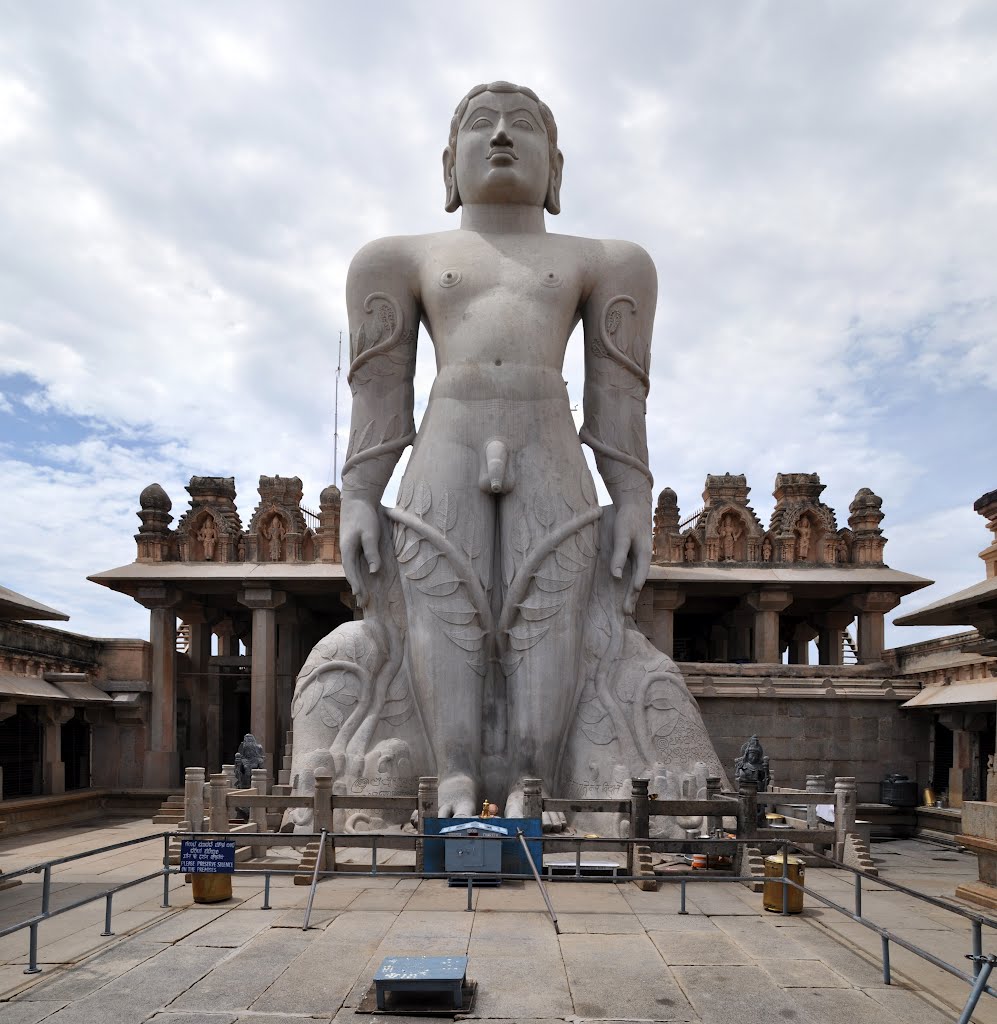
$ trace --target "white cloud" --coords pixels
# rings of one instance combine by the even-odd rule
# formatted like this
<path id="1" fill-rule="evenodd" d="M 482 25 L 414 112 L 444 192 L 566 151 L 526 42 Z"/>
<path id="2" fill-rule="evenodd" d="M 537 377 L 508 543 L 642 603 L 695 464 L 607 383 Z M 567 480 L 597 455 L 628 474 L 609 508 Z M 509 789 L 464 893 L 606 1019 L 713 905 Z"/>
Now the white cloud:
<path id="1" fill-rule="evenodd" d="M 30 5 L 8 9 L 0 52 L 0 236 L 0 368 L 35 380 L 33 392 L 0 403 L 5 489 L 5 583 L 73 612 L 73 627 L 96 633 L 128 629 L 135 616 L 129 603 L 82 581 L 85 574 L 131 559 L 138 491 L 157 477 L 179 507 L 191 473 L 235 474 L 246 519 L 259 473 L 299 474 L 311 506 L 332 472 L 333 391 L 339 330 L 347 329 L 342 287 L 351 254 L 372 236 L 446 229 L 439 158 L 454 104 L 470 85 L 500 76 L 534 86 L 555 110 L 566 160 L 563 208 L 550 230 L 635 239 L 656 258 L 660 282 L 649 427 L 655 481 L 676 487 L 684 512 L 696 508 L 706 472 L 745 471 L 763 520 L 771 509 L 770 486 L 777 471 L 818 470 L 842 523 L 857 487 L 870 486 L 884 497 L 890 564 L 956 586 L 978 578 L 979 519 L 949 514 L 995 484 L 966 431 L 975 420 L 986 437 L 997 381 L 994 265 L 997 246 L 997 142 L 991 129 L 997 18 L 983 1 L 930 7 L 836 4 L 724 6 L 636 3 L 615 10 L 593 2 L 506 5 L 499 19 L 490 3 L 354 5 L 231 3 L 128 7 Z M 417 373 L 417 406 L 423 408 L 433 373 L 432 349 L 424 338 Z M 580 345 L 573 339 L 565 369 L 571 398 L 581 398 Z M 79 424 L 75 437 L 53 448 L 42 428 L 49 419 Z M 340 438 L 348 437 L 349 392 L 341 386 Z"/>

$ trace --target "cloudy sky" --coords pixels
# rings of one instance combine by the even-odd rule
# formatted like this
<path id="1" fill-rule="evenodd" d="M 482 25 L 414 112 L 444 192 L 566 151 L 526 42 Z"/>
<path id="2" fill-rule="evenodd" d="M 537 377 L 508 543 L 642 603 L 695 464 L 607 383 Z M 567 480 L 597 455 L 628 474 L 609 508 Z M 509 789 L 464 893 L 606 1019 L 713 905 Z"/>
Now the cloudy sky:
<path id="1" fill-rule="evenodd" d="M 977 554 L 990 539 L 971 502 L 997 485 L 994 438 L 997 379 L 997 4 L 957 2 L 603 3 L 326 3 L 0 2 L 0 582 L 71 613 L 70 629 L 97 635 L 143 635 L 147 615 L 128 599 L 86 582 L 85 575 L 133 560 L 138 492 L 158 480 L 182 514 L 190 474 L 235 475 L 244 522 L 253 511 L 259 474 L 300 475 L 310 507 L 333 476 L 333 412 L 345 274 L 352 254 L 373 236 L 454 228 L 458 217 L 444 213 L 440 157 L 454 105 L 471 85 L 501 77 L 533 86 L 555 111 L 566 159 L 559 232 L 635 240 L 651 252 L 660 278 L 648 426 L 656 488 L 675 487 L 684 513 L 696 510 L 707 472 L 746 472 L 756 512 L 767 522 L 778 471 L 817 471 L 842 526 L 855 490 L 867 485 L 884 497 L 888 564 L 939 582 L 902 605 L 905 612 L 983 577 Z M 580 338 L 573 339 L 565 372 L 572 398 L 581 399 Z M 434 362 L 425 341 L 418 370 L 418 408 L 423 409 Z M 350 408 L 343 370 L 339 436 L 346 436 Z M 931 634 L 898 627 L 888 639 L 908 643 Z"/>

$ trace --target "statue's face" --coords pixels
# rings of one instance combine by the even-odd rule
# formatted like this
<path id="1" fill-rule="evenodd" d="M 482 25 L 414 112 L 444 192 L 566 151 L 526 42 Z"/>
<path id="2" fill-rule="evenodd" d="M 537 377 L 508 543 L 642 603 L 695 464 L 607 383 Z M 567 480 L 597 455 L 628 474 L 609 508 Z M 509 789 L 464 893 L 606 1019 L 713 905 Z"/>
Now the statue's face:
<path id="1" fill-rule="evenodd" d="M 545 128 L 536 103 L 522 94 L 484 92 L 472 99 L 458 130 L 455 169 L 462 203 L 513 203 L 544 206 L 550 175 L 549 144 Z"/>

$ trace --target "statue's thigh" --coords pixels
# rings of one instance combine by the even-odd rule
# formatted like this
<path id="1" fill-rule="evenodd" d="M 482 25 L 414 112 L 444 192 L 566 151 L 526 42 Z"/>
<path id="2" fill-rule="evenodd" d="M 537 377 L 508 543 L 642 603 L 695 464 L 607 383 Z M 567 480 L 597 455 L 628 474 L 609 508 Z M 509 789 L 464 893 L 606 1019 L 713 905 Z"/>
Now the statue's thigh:
<path id="1" fill-rule="evenodd" d="M 504 498 L 498 515 L 504 598 L 502 620 L 508 632 L 504 660 L 509 671 L 549 658 L 566 668 L 574 665 L 580 646 L 580 635 L 598 555 L 598 509 L 592 479 L 576 442 L 571 457 L 557 461 L 534 449 L 535 459 L 520 460 L 514 491 Z"/>
<path id="2" fill-rule="evenodd" d="M 432 458 L 413 460 L 403 478 L 395 513 L 394 539 L 409 631 L 409 644 L 415 672 L 462 676 L 474 671 L 468 663 L 485 664 L 486 634 L 492 626 L 492 612 L 489 604 L 495 531 L 495 499 L 478 488 L 478 464 L 465 446 L 442 445 Z"/>

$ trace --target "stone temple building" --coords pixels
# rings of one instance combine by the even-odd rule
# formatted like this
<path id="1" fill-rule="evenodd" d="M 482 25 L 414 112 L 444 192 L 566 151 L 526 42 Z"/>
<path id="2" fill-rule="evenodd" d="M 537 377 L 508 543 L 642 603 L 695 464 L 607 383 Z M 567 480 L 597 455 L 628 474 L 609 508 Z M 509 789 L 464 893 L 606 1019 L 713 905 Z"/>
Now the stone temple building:
<path id="1" fill-rule="evenodd" d="M 683 518 L 674 491 L 661 491 L 654 516 L 654 560 L 635 614 L 636 624 L 657 647 L 678 661 L 723 761 L 731 763 L 749 734 L 763 735 L 776 778 L 786 784 L 803 783 L 808 773 L 857 776 L 861 800 L 878 798 L 878 782 L 888 770 L 926 775 L 929 723 L 897 709 L 920 689 L 884 658 L 884 616 L 908 594 L 931 582 L 885 565 L 882 501 L 867 488 L 856 494 L 843 527 L 821 497 L 824 487 L 816 474 L 794 473 L 775 477 L 776 507 L 766 527 L 749 505 L 746 477 L 728 474 L 707 476 L 701 507 Z M 233 478 L 193 477 L 188 486 L 189 503 L 174 525 L 172 501 L 156 483 L 141 493 L 135 562 L 91 576 L 92 581 L 126 594 L 150 610 L 149 674 L 145 718 L 133 726 L 145 757 L 131 766 L 128 785 L 176 787 L 187 764 L 215 770 L 233 754 L 243 733 L 251 730 L 262 742 L 275 777 L 285 751 L 291 694 L 297 671 L 315 641 L 355 614 L 338 547 L 339 491 L 326 487 L 317 514 L 302 508 L 300 479 L 263 476 L 254 509 L 239 512 Z"/>

